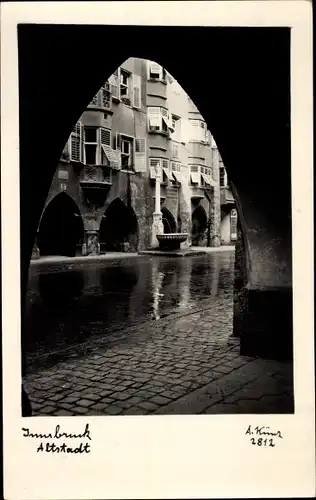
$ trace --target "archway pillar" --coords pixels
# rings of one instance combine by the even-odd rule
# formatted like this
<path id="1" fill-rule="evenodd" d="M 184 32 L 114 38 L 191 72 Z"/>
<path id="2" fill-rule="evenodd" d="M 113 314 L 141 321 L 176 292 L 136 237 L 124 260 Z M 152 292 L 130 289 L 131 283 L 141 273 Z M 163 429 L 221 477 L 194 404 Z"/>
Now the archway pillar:
<path id="1" fill-rule="evenodd" d="M 82 254 L 85 255 L 99 255 L 100 253 L 100 238 L 99 231 L 94 229 L 94 230 L 88 229 L 90 230 L 85 230 L 85 241 L 82 247 Z"/>
<path id="2" fill-rule="evenodd" d="M 293 354 L 292 290 L 291 249 L 290 234 L 268 220 L 261 206 L 243 201 L 243 210 L 241 210 L 240 202 L 236 194 L 238 205 L 237 239 L 235 251 L 234 307 L 233 334 L 240 337 L 240 354 L 247 356 L 257 356 L 268 359 L 291 359 Z M 269 203 L 278 206 L 270 191 Z"/>
<path id="3" fill-rule="evenodd" d="M 152 232 L 151 245 L 154 249 L 155 248 L 160 245 L 157 239 L 157 235 L 164 233 L 164 229 L 162 220 L 161 203 L 161 184 L 160 186 L 161 178 L 161 171 L 160 167 L 156 167 L 155 186 L 155 211 L 153 214 Z"/>

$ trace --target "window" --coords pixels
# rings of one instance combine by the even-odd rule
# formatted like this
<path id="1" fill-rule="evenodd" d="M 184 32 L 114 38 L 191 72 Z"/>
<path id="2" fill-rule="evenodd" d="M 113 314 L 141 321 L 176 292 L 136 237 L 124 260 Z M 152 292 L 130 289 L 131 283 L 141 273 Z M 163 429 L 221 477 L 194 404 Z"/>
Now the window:
<path id="1" fill-rule="evenodd" d="M 158 158 L 150 158 L 149 160 L 150 174 L 150 178 L 152 179 L 156 179 L 157 173 L 160 177 L 160 182 L 164 184 L 168 184 L 168 180 L 173 180 L 173 178 L 169 170 L 169 161 L 168 159 Z"/>
<path id="2" fill-rule="evenodd" d="M 89 105 L 89 107 L 102 107 L 107 109 L 111 109 L 112 105 L 112 98 L 110 85 L 111 84 L 107 83 L 106 84 L 102 86 L 92 100 Z"/>
<path id="3" fill-rule="evenodd" d="M 121 134 L 117 134 L 116 145 L 117 149 L 121 152 L 121 167 L 126 170 L 131 170 L 134 165 L 134 137 L 128 136 Z"/>
<path id="4" fill-rule="evenodd" d="M 171 127 L 172 138 L 173 140 L 178 142 L 182 142 L 182 132 L 181 134 L 182 129 L 181 120 L 180 118 L 173 115 L 172 114 L 171 121 Z"/>
<path id="5" fill-rule="evenodd" d="M 113 98 L 119 99 L 119 89 L 120 91 L 119 82 L 119 69 L 117 69 L 110 77 L 108 81 L 108 82 Z"/>
<path id="6" fill-rule="evenodd" d="M 225 169 L 224 167 L 220 167 L 220 187 L 226 187 L 226 176 Z"/>
<path id="7" fill-rule="evenodd" d="M 84 154 L 85 158 L 84 163 L 87 165 L 108 165 L 112 168 L 118 168 L 118 162 L 113 151 L 111 147 L 111 130 L 101 127 L 84 126 Z"/>
<path id="8" fill-rule="evenodd" d="M 164 68 L 158 64 L 152 61 L 147 61 L 148 67 L 148 79 L 152 80 L 156 80 L 165 82 L 166 80 L 166 72 Z"/>
<path id="9" fill-rule="evenodd" d="M 145 172 L 147 171 L 146 158 L 146 139 L 144 138 L 136 138 L 135 141 L 135 172 Z"/>
<path id="10" fill-rule="evenodd" d="M 181 172 L 181 164 L 178 162 L 171 162 L 171 170 L 175 172 Z"/>
<path id="11" fill-rule="evenodd" d="M 167 109 L 159 107 L 148 107 L 148 126 L 150 132 L 155 132 L 168 134 L 170 128 L 172 127 L 171 122 L 169 119 L 169 114 Z"/>
<path id="12" fill-rule="evenodd" d="M 133 107 L 138 108 L 142 107 L 141 106 L 141 77 L 133 74 L 132 76 L 133 90 Z"/>
<path id="13" fill-rule="evenodd" d="M 204 166 L 200 165 L 190 165 L 190 173 L 191 185 L 198 187 L 209 188 L 210 186 L 214 186 L 215 184 L 212 178 L 212 172 L 211 167 Z"/>
<path id="14" fill-rule="evenodd" d="M 230 216 L 231 226 L 231 240 L 233 241 L 237 239 L 237 210 L 232 208 Z"/>
<path id="15" fill-rule="evenodd" d="M 205 122 L 202 121 L 197 119 L 190 119 L 189 122 L 190 127 L 189 132 L 189 140 L 192 141 L 202 142 L 206 142 L 206 129 Z"/>
<path id="16" fill-rule="evenodd" d="M 99 158 L 98 129 L 95 127 L 84 127 L 85 135 L 85 165 L 96 165 L 100 163 Z"/>
<path id="17" fill-rule="evenodd" d="M 120 72 L 120 94 L 121 98 L 125 97 L 129 97 L 129 88 L 130 78 L 130 74 L 125 71 L 121 69 Z"/>
<path id="18" fill-rule="evenodd" d="M 79 122 L 77 122 L 71 134 L 69 141 L 69 153 L 71 161 L 80 162 L 84 163 L 84 129 L 83 125 Z"/>

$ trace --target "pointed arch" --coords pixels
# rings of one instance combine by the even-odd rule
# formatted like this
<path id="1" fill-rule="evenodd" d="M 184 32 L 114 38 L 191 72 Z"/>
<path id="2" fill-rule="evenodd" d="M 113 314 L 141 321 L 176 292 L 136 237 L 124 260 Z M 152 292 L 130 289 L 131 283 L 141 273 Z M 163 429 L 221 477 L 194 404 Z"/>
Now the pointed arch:
<path id="1" fill-rule="evenodd" d="M 84 230 L 82 218 L 78 207 L 75 201 L 66 193 L 63 192 L 56 195 L 50 202 L 45 209 L 42 215 L 37 238 L 40 254 L 44 256 L 51 255 L 74 256 L 81 253 L 81 248 L 84 238 Z"/>
<path id="2" fill-rule="evenodd" d="M 171 213 L 167 208 L 163 207 L 161 210 L 162 214 L 162 220 L 164 228 L 164 233 L 175 233 L 177 229 L 175 219 Z"/>
<path id="3" fill-rule="evenodd" d="M 105 211 L 100 227 L 100 239 L 101 251 L 123 251 L 132 252 L 137 251 L 138 245 L 138 223 L 136 215 L 132 207 L 125 205 L 121 198 L 117 197 L 110 204 Z"/>
<path id="4" fill-rule="evenodd" d="M 207 229 L 207 221 L 208 223 L 207 215 L 204 208 L 199 204 L 194 210 L 192 214 L 192 246 L 202 246 L 206 236 L 205 234 Z"/>

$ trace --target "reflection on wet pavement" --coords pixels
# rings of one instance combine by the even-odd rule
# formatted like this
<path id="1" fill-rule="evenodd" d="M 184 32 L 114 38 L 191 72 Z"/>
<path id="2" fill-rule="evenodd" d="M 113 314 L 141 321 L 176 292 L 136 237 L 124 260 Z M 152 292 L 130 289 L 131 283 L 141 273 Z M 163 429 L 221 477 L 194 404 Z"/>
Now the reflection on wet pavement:
<path id="1" fill-rule="evenodd" d="M 23 327 L 23 342 L 26 356 L 30 359 L 49 354 L 83 343 L 91 339 L 91 331 L 98 325 L 100 334 L 105 336 L 131 325 L 138 324 L 151 320 L 156 320 L 176 314 L 184 314 L 203 306 L 207 300 L 208 304 L 214 304 L 214 314 L 216 314 L 216 301 L 225 297 L 232 304 L 234 264 L 234 252 L 230 251 L 180 258 L 171 258 L 144 256 L 121 259 L 114 259 L 95 262 L 59 263 L 44 263 L 30 268 L 27 311 Z"/>

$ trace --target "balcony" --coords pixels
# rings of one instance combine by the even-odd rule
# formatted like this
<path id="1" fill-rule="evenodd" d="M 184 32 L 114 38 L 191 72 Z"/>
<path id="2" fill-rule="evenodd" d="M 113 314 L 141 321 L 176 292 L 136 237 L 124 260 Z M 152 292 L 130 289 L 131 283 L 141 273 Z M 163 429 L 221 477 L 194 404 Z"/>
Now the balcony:
<path id="1" fill-rule="evenodd" d="M 103 166 L 91 165 L 85 165 L 83 175 L 80 181 L 80 185 L 86 197 L 90 202 L 95 203 L 99 202 L 102 204 L 105 198 L 105 197 L 112 185 L 112 169 L 108 167 Z"/>
<path id="2" fill-rule="evenodd" d="M 221 205 L 235 205 L 235 201 L 231 190 L 229 186 L 221 186 L 220 191 L 220 201 Z"/>
<path id="3" fill-rule="evenodd" d="M 113 113 L 112 106 L 112 94 L 109 89 L 108 87 L 102 87 L 97 93 L 87 107 L 88 110 L 93 110 L 110 113 Z"/>
<path id="4" fill-rule="evenodd" d="M 192 185 L 190 186 L 191 192 L 191 199 L 194 201 L 198 201 L 204 198 L 205 196 L 205 188 L 202 187 L 197 185 Z"/>

